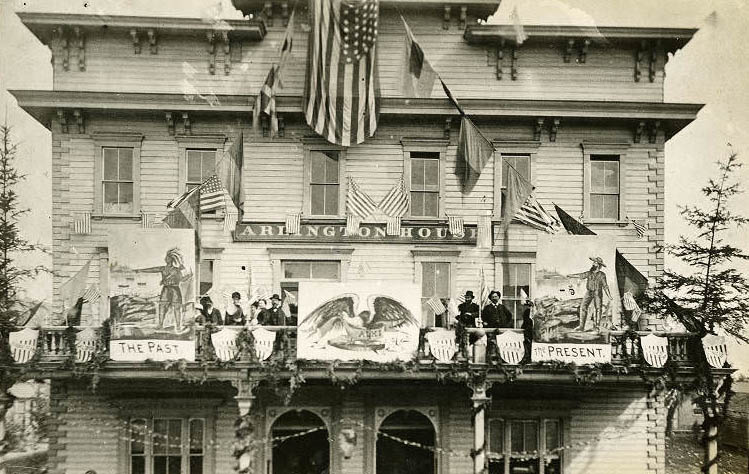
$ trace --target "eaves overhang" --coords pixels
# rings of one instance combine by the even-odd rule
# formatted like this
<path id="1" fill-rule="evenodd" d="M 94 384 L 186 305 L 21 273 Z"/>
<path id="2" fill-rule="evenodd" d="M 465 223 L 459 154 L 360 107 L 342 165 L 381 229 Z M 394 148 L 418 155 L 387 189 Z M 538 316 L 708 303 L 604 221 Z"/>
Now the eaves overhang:
<path id="1" fill-rule="evenodd" d="M 132 32 L 146 32 L 150 31 L 159 36 L 185 36 L 204 37 L 208 33 L 226 33 L 230 39 L 244 39 L 252 41 L 261 41 L 266 35 L 266 26 L 264 20 L 259 18 L 240 20 L 158 17 L 107 15 L 99 14 L 94 15 L 32 12 L 19 12 L 17 14 L 24 25 L 46 45 L 64 29 L 76 30 L 78 34 L 120 34 L 130 37 Z"/>
<path id="2" fill-rule="evenodd" d="M 19 106 L 48 128 L 52 119 L 61 110 L 77 110 L 84 113 L 117 114 L 152 114 L 168 112 L 181 112 L 201 114 L 251 114 L 256 97 L 248 95 L 223 95 L 211 96 L 208 100 L 184 94 L 87 92 L 72 91 L 10 90 L 11 94 L 16 98 Z M 479 120 L 498 118 L 528 118 L 547 117 L 563 119 L 585 119 L 635 122 L 640 121 L 660 121 L 659 125 L 669 137 L 678 132 L 696 118 L 703 104 L 603 101 L 504 99 L 461 99 L 461 104 L 467 114 Z M 380 114 L 386 116 L 458 117 L 458 112 L 447 98 L 414 99 L 385 97 L 380 101 Z M 279 95 L 276 99 L 276 108 L 279 114 L 302 115 L 302 97 L 298 95 Z"/>

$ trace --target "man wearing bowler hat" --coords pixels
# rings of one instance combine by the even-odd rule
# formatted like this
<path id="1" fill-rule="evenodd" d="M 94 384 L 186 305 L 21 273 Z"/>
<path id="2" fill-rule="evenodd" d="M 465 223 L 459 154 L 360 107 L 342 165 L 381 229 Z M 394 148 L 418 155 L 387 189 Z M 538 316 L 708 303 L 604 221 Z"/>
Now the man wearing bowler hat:
<path id="1" fill-rule="evenodd" d="M 610 301 L 612 298 L 607 282 L 606 274 L 601 269 L 606 266 L 600 257 L 588 257 L 593 263 L 591 269 L 585 272 L 567 275 L 572 278 L 586 278 L 586 291 L 579 309 L 579 313 L 580 325 L 574 330 L 584 331 L 589 307 L 592 301 L 594 308 L 594 324 L 596 327 L 601 323 L 601 319 L 603 306 L 603 294 L 605 293 Z"/>
<path id="2" fill-rule="evenodd" d="M 484 325 L 480 322 L 479 315 L 479 306 L 475 303 L 473 301 L 474 296 L 472 291 L 468 290 L 464 296 L 465 302 L 458 305 L 459 314 L 456 319 L 462 324 L 467 327 L 481 327 Z"/>
<path id="3" fill-rule="evenodd" d="M 283 326 L 287 325 L 287 316 L 281 307 L 281 300 L 279 294 L 273 294 L 271 298 L 271 307 L 262 311 L 258 318 L 260 324 L 268 326 Z"/>

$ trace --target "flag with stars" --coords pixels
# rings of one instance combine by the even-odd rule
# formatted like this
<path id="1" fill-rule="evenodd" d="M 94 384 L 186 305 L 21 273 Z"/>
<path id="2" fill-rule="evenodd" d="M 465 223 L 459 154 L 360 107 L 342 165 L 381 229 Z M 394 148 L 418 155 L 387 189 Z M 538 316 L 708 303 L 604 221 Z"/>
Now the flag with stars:
<path id="1" fill-rule="evenodd" d="M 378 0 L 310 0 L 310 41 L 304 97 L 304 110 L 307 124 L 331 143 L 343 146 L 361 143 L 367 138 L 373 136 L 377 127 L 376 106 L 378 93 L 376 62 L 376 49 L 379 8 Z"/>
<path id="2" fill-rule="evenodd" d="M 199 190 L 200 194 L 200 207 L 201 213 L 211 211 L 225 207 L 225 191 L 219 179 L 215 174 L 202 183 Z"/>

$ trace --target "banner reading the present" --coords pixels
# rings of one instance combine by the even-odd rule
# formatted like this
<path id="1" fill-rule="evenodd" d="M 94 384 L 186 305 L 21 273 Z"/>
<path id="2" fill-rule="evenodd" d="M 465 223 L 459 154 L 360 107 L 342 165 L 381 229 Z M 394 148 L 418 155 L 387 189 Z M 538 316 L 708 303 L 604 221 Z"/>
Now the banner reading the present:
<path id="1" fill-rule="evenodd" d="M 145 229 L 112 234 L 109 238 L 109 288 L 112 335 L 110 346 L 110 355 L 113 360 L 128 361 L 185 359 L 189 361 L 195 361 L 194 312 L 195 262 L 194 231 L 190 229 Z"/>
<path id="2" fill-rule="evenodd" d="M 331 282 L 301 282 L 299 290 L 299 324 L 297 340 L 297 357 L 301 359 L 332 360 L 370 360 L 380 362 L 412 359 L 418 348 L 421 307 L 420 287 L 410 282 L 376 281 L 358 281 L 345 283 Z"/>
<path id="3" fill-rule="evenodd" d="M 621 310 L 615 270 L 615 240 L 606 236 L 590 235 L 553 235 L 539 236 L 536 266 L 536 275 L 534 323 L 534 338 L 533 361 L 558 360 L 583 364 L 611 361 L 611 350 L 605 339 L 607 332 L 615 325 L 619 325 Z"/>

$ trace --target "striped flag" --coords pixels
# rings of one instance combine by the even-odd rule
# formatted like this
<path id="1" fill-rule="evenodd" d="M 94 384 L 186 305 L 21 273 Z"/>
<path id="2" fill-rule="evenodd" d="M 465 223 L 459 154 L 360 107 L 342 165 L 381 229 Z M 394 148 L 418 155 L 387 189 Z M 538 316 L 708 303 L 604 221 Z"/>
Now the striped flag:
<path id="1" fill-rule="evenodd" d="M 146 229 L 151 228 L 152 226 L 153 214 L 151 213 L 141 211 L 140 215 L 141 219 L 141 228 Z"/>
<path id="2" fill-rule="evenodd" d="M 359 231 L 359 227 L 362 219 L 359 217 L 354 215 L 348 214 L 346 217 L 346 234 L 349 236 L 353 236 L 357 235 Z"/>
<path id="3" fill-rule="evenodd" d="M 641 239 L 645 236 L 647 229 L 647 227 L 645 223 L 631 219 L 629 219 L 632 224 L 634 227 L 638 235 L 638 238 Z"/>
<path id="4" fill-rule="evenodd" d="M 73 220 L 73 234 L 91 234 L 91 212 L 84 212 L 75 214 Z"/>
<path id="5" fill-rule="evenodd" d="M 182 196 L 176 200 L 176 204 L 172 204 L 173 208 L 163 220 L 163 224 L 168 228 L 177 229 L 184 228 L 191 229 L 195 229 L 197 234 L 199 227 L 199 218 L 201 193 L 195 188 Z"/>
<path id="6" fill-rule="evenodd" d="M 267 75 L 263 85 L 257 95 L 253 109 L 253 128 L 257 128 L 258 123 L 260 116 L 266 116 L 270 121 L 271 136 L 275 136 L 278 131 L 278 123 L 276 107 L 276 94 L 277 90 L 283 87 L 282 82 L 282 74 L 286 64 L 291 54 L 293 47 L 294 15 L 296 10 L 293 10 L 289 18 L 287 28 L 280 48 L 278 64 L 273 64 Z"/>
<path id="7" fill-rule="evenodd" d="M 531 195 L 516 213 L 514 216 L 515 219 L 525 224 L 552 234 L 558 232 L 561 228 L 561 223 L 555 217 L 548 213 L 538 201 Z"/>
<path id="8" fill-rule="evenodd" d="M 388 216 L 393 217 L 402 217 L 407 213 L 410 206 L 410 194 L 406 188 L 405 181 L 402 176 L 399 181 L 387 194 L 380 203 L 379 207 L 382 212 Z"/>
<path id="9" fill-rule="evenodd" d="M 628 311 L 632 311 L 632 321 L 638 321 L 640 316 L 642 312 L 640 308 L 636 302 L 631 292 L 626 290 L 622 298 L 624 309 Z"/>
<path id="10" fill-rule="evenodd" d="M 303 104 L 307 124 L 319 134 L 332 143 L 343 146 L 361 143 L 368 137 L 373 136 L 377 127 L 376 106 L 378 93 L 376 63 L 376 50 L 379 9 L 378 0 L 360 0 L 356 2 L 345 0 L 310 0 L 310 32 L 309 51 Z"/>
<path id="11" fill-rule="evenodd" d="M 346 203 L 346 214 L 358 217 L 362 219 L 366 219 L 372 215 L 377 209 L 377 204 L 373 201 L 369 195 L 364 192 L 352 177 L 349 177 L 349 185 Z"/>
<path id="12" fill-rule="evenodd" d="M 465 235 L 464 222 L 463 217 L 452 216 L 448 216 L 448 229 L 450 233 L 454 236 L 458 237 L 462 237 Z"/>
<path id="13" fill-rule="evenodd" d="M 212 211 L 226 207 L 225 197 L 226 193 L 217 175 L 214 174 L 202 183 L 199 188 L 200 196 L 200 209 L 201 213 Z"/>
<path id="14" fill-rule="evenodd" d="M 90 303 L 97 301 L 101 296 L 99 289 L 95 286 L 89 286 L 83 293 L 81 296 L 85 302 Z"/>
<path id="15" fill-rule="evenodd" d="M 235 229 L 238 219 L 238 212 L 229 211 L 224 215 L 223 228 L 224 233 L 228 233 Z"/>
<path id="16" fill-rule="evenodd" d="M 446 309 L 442 302 L 437 296 L 433 296 L 433 297 L 426 301 L 426 303 L 436 316 L 445 313 Z"/>
<path id="17" fill-rule="evenodd" d="M 431 66 L 405 19 L 401 16 L 406 32 L 406 59 L 404 63 L 402 82 L 402 94 L 406 97 L 412 97 L 429 98 L 431 94 L 438 75 Z"/>
<path id="18" fill-rule="evenodd" d="M 491 247 L 492 243 L 492 233 L 491 216 L 481 216 L 478 218 L 477 233 L 477 240 L 476 244 L 478 248 L 487 249 Z"/>
<path id="19" fill-rule="evenodd" d="M 288 213 L 286 216 L 286 220 L 285 225 L 286 233 L 289 234 L 295 235 L 300 233 L 300 228 L 301 214 L 299 211 L 294 213 Z"/>
<path id="20" fill-rule="evenodd" d="M 399 236 L 401 229 L 401 221 L 402 219 L 399 215 L 394 217 L 388 217 L 386 227 L 386 234 L 390 236 Z"/>

